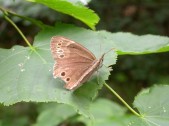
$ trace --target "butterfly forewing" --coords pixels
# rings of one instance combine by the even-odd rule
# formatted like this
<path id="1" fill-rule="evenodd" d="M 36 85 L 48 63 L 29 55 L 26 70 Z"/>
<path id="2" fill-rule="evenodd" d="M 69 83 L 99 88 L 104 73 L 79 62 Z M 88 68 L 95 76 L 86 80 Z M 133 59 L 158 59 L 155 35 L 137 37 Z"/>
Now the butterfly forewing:
<path id="1" fill-rule="evenodd" d="M 87 49 L 81 45 L 75 42 L 70 40 L 63 37 L 52 37 L 51 44 L 51 50 L 55 63 L 53 70 L 53 74 L 54 78 L 59 77 L 66 82 L 66 83 L 65 87 L 68 89 L 72 89 L 75 87 L 80 85 L 82 83 L 80 82 L 85 82 L 83 78 L 86 78 L 87 74 L 85 73 L 92 67 L 96 60 L 95 56 Z"/>
<path id="2" fill-rule="evenodd" d="M 69 56 L 77 58 L 79 56 L 84 58 L 82 59 L 90 59 L 92 61 L 96 59 L 94 55 L 87 49 L 81 45 L 75 42 L 63 37 L 59 37 L 56 36 L 52 37 L 51 44 L 51 51 L 53 55 L 54 59 L 57 59 L 62 57 L 64 55 L 60 55 L 64 53 L 66 57 L 70 58 L 68 57 L 71 57 Z M 65 59 L 64 57 L 63 59 Z"/>

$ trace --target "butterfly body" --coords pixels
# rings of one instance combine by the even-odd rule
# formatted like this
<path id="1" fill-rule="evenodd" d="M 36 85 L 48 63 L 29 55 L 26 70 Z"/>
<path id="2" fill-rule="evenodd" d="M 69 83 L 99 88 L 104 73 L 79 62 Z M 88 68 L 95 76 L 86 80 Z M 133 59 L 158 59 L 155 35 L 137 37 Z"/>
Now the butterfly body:
<path id="1" fill-rule="evenodd" d="M 87 49 L 81 45 L 71 40 L 61 36 L 53 36 L 51 40 L 51 49 L 52 55 L 55 61 L 55 63 L 53 69 L 53 74 L 54 78 L 57 78 L 58 77 L 62 79 L 66 83 L 65 88 L 69 90 L 73 90 L 77 88 L 91 77 L 95 71 L 97 71 L 102 64 L 104 54 L 97 60 L 95 56 Z"/>

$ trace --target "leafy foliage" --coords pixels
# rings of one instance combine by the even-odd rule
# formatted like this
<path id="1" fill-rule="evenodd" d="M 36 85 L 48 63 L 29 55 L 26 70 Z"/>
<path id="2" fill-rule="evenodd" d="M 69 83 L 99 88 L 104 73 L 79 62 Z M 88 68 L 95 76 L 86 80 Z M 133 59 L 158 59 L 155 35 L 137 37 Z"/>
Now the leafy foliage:
<path id="1" fill-rule="evenodd" d="M 90 116 L 88 109 L 89 104 L 94 97 L 96 96 L 97 92 L 100 87 L 95 79 L 88 82 L 81 88 L 74 92 L 72 91 L 68 91 L 63 88 L 63 82 L 58 79 L 53 79 L 52 73 L 52 69 L 54 62 L 51 56 L 49 45 L 50 38 L 54 35 L 58 35 L 59 31 L 63 29 L 64 25 L 59 24 L 53 28 L 47 28 L 36 37 L 34 44 L 34 46 L 37 52 L 36 53 L 28 48 L 16 46 L 9 50 L 1 49 L 2 56 L 0 62 L 1 71 L 0 78 L 1 88 L 0 101 L 6 105 L 13 104 L 20 101 L 34 101 L 39 102 L 56 101 L 62 103 L 68 104 L 79 110 L 79 113 L 83 114 L 86 116 Z M 84 46 L 88 46 L 97 56 L 101 55 L 99 51 L 100 47 L 102 41 L 94 41 L 93 45 L 98 45 L 92 47 L 90 42 L 93 37 L 87 35 L 88 31 L 86 29 L 86 37 L 92 37 L 84 41 L 80 41 Z M 78 38 L 75 32 L 79 32 L 79 34 L 81 30 L 73 26 L 67 27 L 68 25 L 65 26 L 68 28 L 61 34 L 67 37 L 71 36 L 71 39 L 77 40 Z M 115 63 L 116 59 L 116 53 L 109 53 L 106 57 L 104 65 L 108 66 Z M 104 67 L 100 72 L 101 78 L 105 81 L 108 77 L 109 73 L 109 69 Z M 107 45 L 102 45 L 102 53 L 106 51 L 106 50 L 111 48 Z M 9 94 L 8 100 L 3 96 L 8 96 Z M 76 31 L 74 32 L 69 32 L 71 31 Z M 86 91 L 88 93 L 86 96 Z M 94 49 L 99 48 L 96 50 Z"/>
<path id="2" fill-rule="evenodd" d="M 70 25 L 62 24 L 58 23 L 55 27 L 47 27 L 43 31 L 39 33 L 35 39 L 34 46 L 37 52 L 36 53 L 29 49 L 24 47 L 16 46 L 9 50 L 1 49 L 1 60 L 0 64 L 1 70 L 0 78 L 1 88 L 0 99 L 1 103 L 8 105 L 13 104 L 20 101 L 35 101 L 39 102 L 56 101 L 60 103 L 68 104 L 79 110 L 79 114 L 80 113 L 86 116 L 90 116 L 88 109 L 89 104 L 96 95 L 99 88 L 100 88 L 95 79 L 92 80 L 83 85 L 83 87 L 74 92 L 72 91 L 66 91 L 63 87 L 63 82 L 58 79 L 53 79 L 52 74 L 53 59 L 51 57 L 49 46 L 49 42 L 51 37 L 55 35 L 60 35 L 65 36 L 82 44 L 94 53 L 98 57 L 109 50 L 113 47 L 118 48 L 117 43 L 120 43 L 116 40 L 121 39 L 125 36 L 125 33 L 119 33 L 122 35 L 117 37 L 118 33 L 112 34 L 104 31 L 100 31 L 96 32 L 77 27 Z M 115 64 L 116 58 L 116 53 L 111 52 L 106 55 L 104 62 L 105 66 Z M 109 74 L 109 69 L 103 67 L 100 71 L 100 76 L 103 81 L 107 79 Z M 134 47 L 136 47 L 144 41 L 139 41 L 140 43 L 133 44 L 130 48 L 131 51 L 136 51 Z M 150 50 L 154 50 L 154 46 L 158 46 L 159 42 L 154 44 Z M 141 51 L 147 51 L 147 46 L 143 46 Z M 123 42 L 121 46 L 122 47 L 126 45 Z M 159 37 L 165 40 L 168 38 Z M 9 96 L 6 98 L 3 96 Z"/>
<path id="3" fill-rule="evenodd" d="M 139 93 L 136 97 L 134 102 L 134 106 L 138 109 L 142 117 L 138 117 L 127 113 L 125 108 L 109 100 L 100 98 L 95 101 L 90 107 L 90 110 L 93 116 L 94 116 L 94 120 L 91 120 L 82 116 L 75 118 L 76 122 L 82 122 L 88 126 L 94 125 L 95 126 L 104 126 L 102 125 L 110 126 L 114 125 L 119 126 L 124 126 L 128 125 L 133 126 L 157 126 L 155 125 L 163 126 L 168 126 L 169 122 L 169 118 L 168 120 L 169 115 L 168 110 L 169 112 L 169 100 L 168 98 L 169 86 L 167 85 L 155 86 L 149 89 L 144 90 Z M 62 122 L 68 118 L 69 116 L 69 118 L 73 117 L 75 113 L 66 106 L 62 105 L 58 105 L 54 104 L 53 106 L 48 106 L 47 109 L 43 110 L 40 115 L 37 123 L 35 124 L 38 125 L 49 126 L 49 125 L 53 126 L 51 124 L 55 125 Z M 61 115 L 57 118 L 59 112 L 60 114 L 60 110 L 64 110 Z M 50 115 L 56 115 L 56 119 L 51 118 Z M 64 117 L 62 119 L 62 117 L 63 112 L 64 113 Z M 63 108 L 65 109 L 61 109 L 61 107 Z M 44 123 L 47 122 L 47 124 Z"/>
<path id="4" fill-rule="evenodd" d="M 154 126 L 158 125 L 167 126 L 169 125 L 169 114 L 168 116 L 169 106 L 168 91 L 169 89 L 167 85 L 155 86 L 149 89 L 144 90 L 135 98 L 134 105 L 138 110 L 141 116 L 137 117 L 131 114 L 126 113 L 126 109 L 106 99 L 98 99 L 90 106 L 89 106 L 91 102 L 96 96 L 103 83 L 108 79 L 110 72 L 105 66 L 109 66 L 115 64 L 116 62 L 117 55 L 115 51 L 120 55 L 132 54 L 132 55 L 156 53 L 169 51 L 169 38 L 167 37 L 147 34 L 140 36 L 129 33 L 120 32 L 116 33 L 110 33 L 106 31 L 92 31 L 66 24 L 58 23 L 53 27 L 49 27 L 38 21 L 24 16 L 21 16 L 16 13 L 10 12 L 13 16 L 28 20 L 42 28 L 44 28 L 36 37 L 33 46 L 34 50 L 27 47 L 15 46 L 11 49 L 0 49 L 1 54 L 0 57 L 0 102 L 7 106 L 21 101 L 50 102 L 52 101 L 65 104 L 57 104 L 47 105 L 46 109 L 42 110 L 39 115 L 37 121 L 34 125 L 36 126 L 47 125 L 57 125 L 70 119 L 76 122 L 82 122 L 87 125 L 106 125 L 110 126 L 114 125 L 121 126 L 125 125 L 132 126 Z M 82 44 L 94 53 L 98 59 L 102 54 L 115 47 L 115 49 L 105 55 L 104 65 L 99 71 L 98 81 L 95 76 L 76 91 L 68 91 L 63 88 L 63 82 L 59 79 L 53 79 L 52 74 L 53 59 L 51 57 L 49 46 L 50 38 L 55 35 L 62 35 Z M 40 3 L 65 14 L 70 15 L 80 20 L 89 26 L 90 28 L 95 29 L 95 24 L 98 23 L 99 18 L 93 11 L 83 6 L 87 4 L 90 0 L 66 0 L 68 1 L 56 0 L 49 1 L 43 0 L 28 0 L 32 2 Z M 24 117 L 12 122 L 8 119 L 0 119 L 0 125 L 24 125 L 29 122 L 28 117 Z M 158 21 L 165 25 L 166 18 L 163 16 L 169 14 L 167 13 L 158 17 Z M 124 18 L 122 26 L 124 26 L 131 21 Z M 81 116 L 77 119 L 76 112 L 86 117 L 90 117 L 90 120 Z M 127 18 L 127 8 L 123 13 Z M 135 8 L 131 14 L 134 14 L 138 8 Z M 154 31 L 149 24 L 148 29 Z M 90 122 L 94 115 L 94 122 Z M 133 26 L 139 25 L 131 23 Z M 72 110 L 73 107 L 76 111 Z"/>
<path id="5" fill-rule="evenodd" d="M 168 99 L 169 86 L 167 85 L 155 86 L 149 89 L 144 90 L 140 92 L 138 96 L 135 98 L 134 105 L 139 111 L 140 113 L 143 117 L 137 117 L 130 114 L 127 114 L 124 108 L 108 100 L 103 99 L 99 99 L 91 105 L 91 111 L 95 119 L 95 124 L 93 125 L 100 126 L 104 125 L 109 126 L 115 125 L 118 126 L 124 126 L 128 125 L 133 126 L 168 126 L 169 124 L 169 97 Z M 79 118 L 79 120 L 83 122 L 88 126 L 92 125 L 91 124 L 91 120 L 89 120 L 83 117 Z"/>

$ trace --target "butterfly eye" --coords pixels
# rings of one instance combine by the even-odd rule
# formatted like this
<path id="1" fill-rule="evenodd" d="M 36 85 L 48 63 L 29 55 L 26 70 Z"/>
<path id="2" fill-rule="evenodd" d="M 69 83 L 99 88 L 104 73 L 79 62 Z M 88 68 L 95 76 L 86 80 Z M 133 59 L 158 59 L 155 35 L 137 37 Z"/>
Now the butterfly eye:
<path id="1" fill-rule="evenodd" d="M 66 81 L 70 81 L 70 78 L 66 78 Z"/>
<path id="2" fill-rule="evenodd" d="M 65 76 L 66 75 L 64 71 L 63 73 L 62 71 L 61 76 Z"/>

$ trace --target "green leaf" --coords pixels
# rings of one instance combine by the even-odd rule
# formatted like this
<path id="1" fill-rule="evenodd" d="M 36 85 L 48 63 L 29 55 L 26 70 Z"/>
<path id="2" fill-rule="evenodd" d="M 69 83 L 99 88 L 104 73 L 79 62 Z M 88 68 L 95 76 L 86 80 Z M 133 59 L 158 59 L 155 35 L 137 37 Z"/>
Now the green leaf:
<path id="1" fill-rule="evenodd" d="M 155 86 L 149 89 L 144 90 L 136 96 L 134 103 L 134 105 L 138 110 L 143 117 L 142 116 L 142 121 L 145 122 L 141 125 L 139 126 L 168 126 L 169 124 L 169 85 L 157 85 L 159 86 Z"/>
<path id="2" fill-rule="evenodd" d="M 164 52 L 169 51 L 169 38 L 167 37 L 155 35 L 149 35 L 151 34 L 146 35 L 142 35 L 140 36 L 129 33 L 117 32 L 119 33 L 113 33 L 111 37 L 115 44 L 116 44 L 115 48 L 117 48 L 118 52 L 118 54 L 144 54 L 151 53 Z"/>
<path id="3" fill-rule="evenodd" d="M 59 124 L 72 116 L 74 116 L 76 113 L 70 106 L 62 104 L 47 104 L 48 106 L 47 108 L 40 112 L 40 113 L 37 120 L 36 124 L 32 125 L 35 126 L 54 126 L 59 125 Z"/>
<path id="4" fill-rule="evenodd" d="M 40 32 L 36 37 L 34 43 L 34 48 L 36 49 L 37 53 L 31 50 L 27 47 L 15 46 L 11 49 L 0 49 L 0 71 L 1 69 L 0 76 L 0 102 L 6 105 L 10 105 L 19 102 L 24 101 L 28 102 L 31 101 L 40 102 L 44 102 L 55 101 L 55 102 L 67 104 L 75 108 L 78 113 L 82 114 L 87 117 L 91 116 L 89 109 L 89 105 L 94 97 L 97 95 L 98 89 L 100 89 L 100 81 L 107 79 L 110 73 L 108 67 L 104 67 L 110 65 L 115 64 L 117 55 L 114 51 L 107 53 L 104 59 L 104 66 L 99 71 L 99 85 L 95 76 L 81 87 L 75 91 L 68 91 L 63 88 L 64 83 L 59 79 L 54 79 L 52 75 L 52 69 L 54 61 L 51 55 L 50 48 L 49 43 L 50 45 L 50 40 L 53 35 L 62 35 L 75 41 L 79 42 L 93 52 L 97 56 L 95 57 L 100 57 L 103 53 L 109 50 L 113 47 L 113 43 L 111 41 L 107 41 L 101 33 L 83 29 L 84 28 L 78 28 L 71 25 L 58 24 L 54 27 L 49 27 Z"/>
<path id="5" fill-rule="evenodd" d="M 99 19 L 99 17 L 95 14 L 93 10 L 91 10 L 84 6 L 75 4 L 68 2 L 65 0 L 48 0 L 50 1 L 44 0 L 29 0 L 27 1 L 33 2 L 40 3 L 45 5 L 48 6 L 48 7 L 65 14 L 67 14 L 83 22 L 90 27 L 90 28 L 95 29 L 95 25 L 98 23 Z"/>

